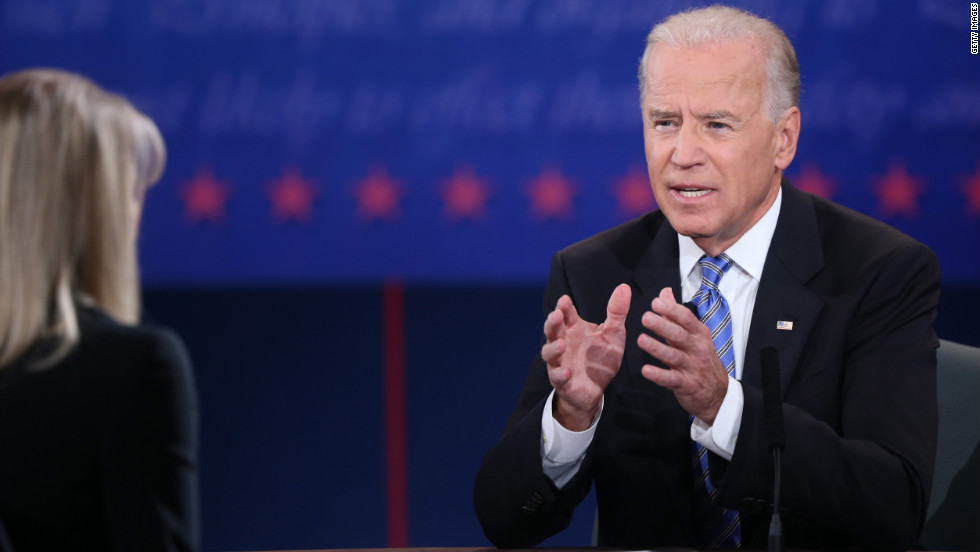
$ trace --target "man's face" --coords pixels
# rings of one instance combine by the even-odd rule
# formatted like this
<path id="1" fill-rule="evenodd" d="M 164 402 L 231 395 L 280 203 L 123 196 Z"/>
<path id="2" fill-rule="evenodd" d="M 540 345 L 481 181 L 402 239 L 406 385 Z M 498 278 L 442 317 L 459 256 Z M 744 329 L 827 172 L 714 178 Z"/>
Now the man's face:
<path id="1" fill-rule="evenodd" d="M 691 237 L 709 255 L 717 255 L 733 244 L 764 215 L 777 196 L 781 172 L 794 156 L 799 126 L 799 110 L 792 107 L 777 125 L 770 122 L 763 108 L 763 96 L 766 79 L 764 71 L 764 47 L 753 39 L 720 45 L 710 45 L 687 49 L 678 49 L 656 44 L 648 57 L 646 94 L 643 106 L 645 150 L 651 184 L 657 203 L 673 227 L 681 234 Z"/>

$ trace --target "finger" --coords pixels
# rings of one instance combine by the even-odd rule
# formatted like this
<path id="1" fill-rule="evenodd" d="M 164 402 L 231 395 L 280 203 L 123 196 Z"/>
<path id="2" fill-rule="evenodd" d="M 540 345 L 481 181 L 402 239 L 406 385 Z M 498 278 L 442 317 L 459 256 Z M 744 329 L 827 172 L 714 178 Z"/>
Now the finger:
<path id="1" fill-rule="evenodd" d="M 554 368 L 549 368 L 548 373 L 551 385 L 556 389 L 560 389 L 567 383 L 571 376 L 571 369 L 556 367 Z"/>
<path id="2" fill-rule="evenodd" d="M 563 337 L 564 337 L 564 315 L 562 311 L 556 307 L 556 309 L 550 313 L 546 319 L 544 327 L 544 334 L 547 341 L 554 341 Z"/>
<path id="3" fill-rule="evenodd" d="M 669 343 L 677 345 L 687 342 L 691 334 L 687 329 L 667 318 L 655 312 L 647 311 L 641 318 L 641 324 L 647 329 L 666 340 Z M 659 301 L 659 298 L 653 301 Z"/>
<path id="4" fill-rule="evenodd" d="M 656 313 L 683 328 L 688 332 L 698 333 L 703 325 L 698 318 L 684 305 L 676 302 L 671 288 L 668 287 L 663 289 L 658 297 L 651 302 L 651 309 Z"/>
<path id="5" fill-rule="evenodd" d="M 624 283 L 616 287 L 610 297 L 607 307 L 607 317 L 605 323 L 605 327 L 625 327 L 625 319 L 628 313 L 631 299 L 631 289 L 629 285 Z"/>
<path id="6" fill-rule="evenodd" d="M 672 320 L 680 324 L 685 321 L 698 321 L 687 307 L 682 304 L 677 302 L 670 287 L 663 288 L 659 295 L 652 301 L 651 306 L 655 312 Z"/>
<path id="7" fill-rule="evenodd" d="M 662 387 L 672 390 L 679 388 L 681 384 L 681 375 L 673 370 L 669 370 L 649 365 L 644 365 L 641 370 L 643 377 Z"/>
<path id="8" fill-rule="evenodd" d="M 557 308 L 562 311 L 565 321 L 565 326 L 570 326 L 576 324 L 581 320 L 578 315 L 577 311 L 571 299 L 568 295 L 564 295 L 558 300 Z"/>
<path id="9" fill-rule="evenodd" d="M 565 349 L 565 342 L 563 338 L 558 340 L 549 342 L 542 346 L 541 355 L 543 359 L 548 365 L 553 367 L 559 365 Z"/>
<path id="10" fill-rule="evenodd" d="M 683 369 L 684 354 L 675 348 L 661 342 L 646 334 L 640 334 L 637 339 L 638 346 L 644 351 L 660 361 L 665 365 L 673 369 Z"/>

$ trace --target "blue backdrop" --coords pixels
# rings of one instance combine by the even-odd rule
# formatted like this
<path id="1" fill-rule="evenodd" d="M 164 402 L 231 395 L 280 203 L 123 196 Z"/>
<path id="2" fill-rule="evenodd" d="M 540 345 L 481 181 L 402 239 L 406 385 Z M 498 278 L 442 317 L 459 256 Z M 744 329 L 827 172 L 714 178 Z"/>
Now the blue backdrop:
<path id="1" fill-rule="evenodd" d="M 170 152 L 166 174 L 148 198 L 140 244 L 148 317 L 178 329 L 195 360 L 201 403 L 201 484 L 204 545 L 207 550 L 386 546 L 390 541 L 391 496 L 386 490 L 386 388 L 384 282 L 404 281 L 404 416 L 407 543 L 414 546 L 487 545 L 472 513 L 469 487 L 483 452 L 496 439 L 519 392 L 528 361 L 538 348 L 541 294 L 550 257 L 557 249 L 655 207 L 645 173 L 635 72 L 650 25 L 672 12 L 705 2 L 628 0 L 0 0 L 0 73 L 33 66 L 53 66 L 79 72 L 130 98 L 160 124 Z M 802 73 L 802 138 L 788 175 L 794 183 L 894 225 L 935 249 L 943 269 L 943 293 L 938 326 L 941 336 L 980 345 L 980 325 L 973 313 L 980 302 L 980 56 L 970 53 L 970 3 L 959 0 L 748 0 L 731 2 L 776 21 L 796 45 Z M 550 544 L 587 545 L 594 502 L 588 502 L 569 530 Z"/>
<path id="2" fill-rule="evenodd" d="M 169 167 L 147 210 L 143 238 L 143 270 L 148 283 L 315 282 L 380 281 L 391 276 L 425 282 L 535 282 L 544 279 L 548 258 L 559 247 L 649 210 L 635 74 L 646 31 L 666 14 L 700 2 L 635 0 L 156 0 L 3 0 L 0 4 L 0 70 L 48 64 L 78 71 L 127 96 L 159 122 L 171 151 Z M 980 269 L 980 57 L 970 54 L 969 3 L 958 0 L 852 0 L 804 1 L 752 0 L 734 3 L 775 20 L 796 44 L 802 75 L 803 132 L 798 155 L 788 172 L 799 184 L 894 225 L 930 245 L 940 256 L 946 282 L 978 282 Z"/>

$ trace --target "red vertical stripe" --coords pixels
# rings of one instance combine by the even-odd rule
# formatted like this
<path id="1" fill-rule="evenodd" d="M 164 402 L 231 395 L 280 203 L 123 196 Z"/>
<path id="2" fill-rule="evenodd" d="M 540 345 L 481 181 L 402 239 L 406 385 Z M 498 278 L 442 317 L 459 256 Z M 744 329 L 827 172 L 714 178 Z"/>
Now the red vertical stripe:
<path id="1" fill-rule="evenodd" d="M 384 377 L 387 511 L 387 547 L 392 548 L 403 548 L 408 546 L 407 508 L 407 462 L 406 458 L 405 393 L 404 310 L 403 288 L 400 283 L 388 283 L 383 288 Z"/>

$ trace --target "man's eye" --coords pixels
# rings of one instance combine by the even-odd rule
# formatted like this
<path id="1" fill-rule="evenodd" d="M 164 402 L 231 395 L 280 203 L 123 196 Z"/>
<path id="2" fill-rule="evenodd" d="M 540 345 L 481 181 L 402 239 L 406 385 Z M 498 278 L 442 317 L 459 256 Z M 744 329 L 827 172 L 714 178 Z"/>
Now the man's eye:
<path id="1" fill-rule="evenodd" d="M 673 121 L 665 120 L 659 120 L 654 122 L 654 126 L 660 128 L 667 128 L 675 125 Z"/>
<path id="2" fill-rule="evenodd" d="M 730 128 L 727 124 L 716 121 L 712 121 L 708 123 L 709 128 L 713 130 L 721 130 L 725 129 Z"/>

